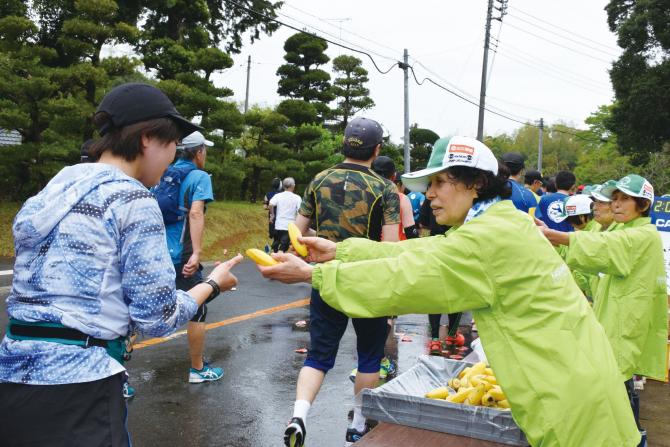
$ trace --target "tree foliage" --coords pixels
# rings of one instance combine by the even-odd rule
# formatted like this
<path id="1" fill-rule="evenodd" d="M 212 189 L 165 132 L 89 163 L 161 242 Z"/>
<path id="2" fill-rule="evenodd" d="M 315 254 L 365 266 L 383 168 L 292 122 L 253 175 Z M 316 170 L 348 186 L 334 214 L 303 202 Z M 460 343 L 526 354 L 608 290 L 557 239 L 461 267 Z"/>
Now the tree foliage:
<path id="1" fill-rule="evenodd" d="M 648 161 L 650 153 L 663 151 L 665 145 L 670 144 L 670 78 L 670 28 L 667 21 L 670 16 L 670 3 L 666 0 L 651 0 L 635 2 L 627 0 L 611 0 L 606 7 L 610 30 L 618 34 L 618 44 L 623 50 L 621 57 L 613 64 L 610 75 L 616 98 L 608 126 L 616 133 L 621 150 L 632 157 L 633 161 L 639 164 Z"/>
<path id="2" fill-rule="evenodd" d="M 279 95 L 294 99 L 301 99 L 312 104 L 317 110 L 320 120 L 330 117 L 330 110 L 328 105 L 334 98 L 330 82 L 330 74 L 319 68 L 330 60 L 325 52 L 329 45 L 323 40 L 304 33 L 297 33 L 288 38 L 284 45 L 285 54 L 284 58 L 287 63 L 280 66 L 276 73 L 280 77 L 277 91 Z"/>
<path id="3" fill-rule="evenodd" d="M 429 160 L 433 145 L 439 138 L 439 135 L 432 130 L 418 127 L 418 124 L 415 124 L 410 127 L 409 138 L 410 136 L 410 166 L 412 170 L 425 168 Z"/>
<path id="4" fill-rule="evenodd" d="M 346 128 L 349 118 L 358 112 L 373 107 L 375 103 L 370 96 L 370 90 L 364 86 L 368 81 L 368 72 L 362 66 L 362 61 L 357 57 L 346 55 L 341 55 L 333 59 L 333 69 L 338 77 L 334 80 L 332 91 L 337 101 L 337 106 L 333 112 L 335 117 L 340 118 L 340 129 Z"/>

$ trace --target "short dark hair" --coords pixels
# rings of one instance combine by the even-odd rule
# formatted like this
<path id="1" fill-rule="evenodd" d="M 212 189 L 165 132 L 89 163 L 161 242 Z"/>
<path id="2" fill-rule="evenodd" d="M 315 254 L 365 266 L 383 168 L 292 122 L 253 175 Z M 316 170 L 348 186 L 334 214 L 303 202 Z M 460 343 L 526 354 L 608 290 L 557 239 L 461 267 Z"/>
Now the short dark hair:
<path id="1" fill-rule="evenodd" d="M 344 144 L 342 150 L 345 157 L 361 161 L 366 161 L 370 159 L 374 155 L 375 149 L 377 145 L 371 147 L 365 148 L 352 148 Z M 378 144 L 381 145 L 381 143 Z"/>
<path id="2" fill-rule="evenodd" d="M 509 169 L 503 164 L 498 162 L 498 174 L 496 175 L 491 172 L 475 168 L 463 166 L 453 166 L 445 170 L 448 177 L 462 183 L 468 188 L 476 187 L 478 196 L 472 204 L 499 196 L 503 199 L 511 197 L 512 192 L 511 187 L 508 181 L 509 175 Z"/>
<path id="3" fill-rule="evenodd" d="M 631 196 L 636 203 L 636 207 L 637 209 L 643 217 L 648 217 L 650 213 L 652 203 L 648 199 L 640 197 L 635 197 Z"/>
<path id="4" fill-rule="evenodd" d="M 182 132 L 177 125 L 175 121 L 169 118 L 156 118 L 132 124 L 119 128 L 113 128 L 103 136 L 94 142 L 89 149 L 89 156 L 97 161 L 105 151 L 111 151 L 114 155 L 119 156 L 130 162 L 134 161 L 141 153 L 141 137 L 144 135 L 151 138 L 156 138 L 165 143 L 173 141 L 177 141 L 181 138 Z M 111 120 L 111 116 L 105 112 L 98 112 L 93 119 L 94 124 L 99 128 Z"/>
<path id="5" fill-rule="evenodd" d="M 593 214 L 592 212 L 588 214 L 575 215 L 569 216 L 567 217 L 567 221 L 570 223 L 574 226 L 581 225 L 583 225 L 587 223 L 593 219 Z"/>
<path id="6" fill-rule="evenodd" d="M 557 191 L 555 179 L 555 177 L 550 177 L 546 179 L 545 183 L 545 187 L 546 191 L 552 193 L 556 193 Z"/>
<path id="7" fill-rule="evenodd" d="M 199 152 L 205 148 L 205 144 L 202 145 L 188 148 L 184 149 L 181 150 L 180 157 L 181 158 L 185 160 L 193 160 L 198 152 Z"/>
<path id="8" fill-rule="evenodd" d="M 555 179 L 556 188 L 559 190 L 568 190 L 572 188 L 576 183 L 576 178 L 572 172 L 568 171 L 559 171 L 556 176 Z"/>

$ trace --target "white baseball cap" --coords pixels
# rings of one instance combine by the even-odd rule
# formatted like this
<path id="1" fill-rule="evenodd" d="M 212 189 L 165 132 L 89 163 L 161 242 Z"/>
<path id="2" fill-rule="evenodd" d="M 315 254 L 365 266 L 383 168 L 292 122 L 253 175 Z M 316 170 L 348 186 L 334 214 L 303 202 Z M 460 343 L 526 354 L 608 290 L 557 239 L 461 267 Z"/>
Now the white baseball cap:
<path id="1" fill-rule="evenodd" d="M 196 131 L 183 138 L 179 145 L 179 149 L 187 149 L 197 147 L 204 145 L 210 147 L 214 146 L 214 143 L 212 141 L 205 139 L 204 135 L 200 131 Z"/>
<path id="2" fill-rule="evenodd" d="M 582 194 L 578 194 L 568 197 L 565 201 L 563 214 L 557 218 L 557 222 L 562 222 L 570 216 L 584 215 L 592 213 L 592 208 L 593 200 L 589 196 Z"/>
<path id="3" fill-rule="evenodd" d="M 427 167 L 421 170 L 401 175 L 402 183 L 411 191 L 423 192 L 429 187 L 429 177 L 453 166 L 464 166 L 479 169 L 498 175 L 498 161 L 490 149 L 484 144 L 472 137 L 455 136 L 450 139 L 443 138 L 435 141 Z"/>

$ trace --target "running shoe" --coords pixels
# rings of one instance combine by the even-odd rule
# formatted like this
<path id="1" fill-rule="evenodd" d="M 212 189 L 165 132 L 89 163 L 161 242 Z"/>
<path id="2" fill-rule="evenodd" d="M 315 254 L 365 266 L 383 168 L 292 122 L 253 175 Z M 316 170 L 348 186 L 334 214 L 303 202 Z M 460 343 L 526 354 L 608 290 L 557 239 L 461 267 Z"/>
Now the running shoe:
<path id="1" fill-rule="evenodd" d="M 122 392 L 123 396 L 125 399 L 129 399 L 134 397 L 136 392 L 134 387 L 132 387 L 126 380 L 123 385 Z"/>
<path id="2" fill-rule="evenodd" d="M 284 434 L 284 443 L 286 447 L 300 447 L 304 446 L 306 434 L 306 429 L 304 423 L 302 419 L 297 417 L 293 417 L 286 428 Z"/>
<path id="3" fill-rule="evenodd" d="M 202 383 L 208 381 L 215 381 L 221 379 L 224 374 L 223 368 L 212 367 L 205 363 L 200 371 L 191 367 L 189 373 L 189 383 Z"/>
<path id="4" fill-rule="evenodd" d="M 358 370 L 356 369 L 358 368 L 354 368 L 351 372 L 349 376 L 349 380 L 353 383 L 355 383 L 356 378 Z"/>
<path id="5" fill-rule="evenodd" d="M 348 428 L 346 434 L 346 440 L 344 446 L 347 447 L 351 446 L 354 443 L 360 440 L 366 434 L 370 431 L 370 427 L 366 424 L 363 433 L 353 428 Z"/>
<path id="6" fill-rule="evenodd" d="M 441 355 L 442 351 L 442 344 L 439 339 L 433 339 L 429 344 L 429 351 L 430 355 Z"/>
<path id="7" fill-rule="evenodd" d="M 379 373 L 380 379 L 384 379 L 384 380 L 388 378 L 388 376 L 393 376 L 396 372 L 396 367 L 394 363 L 389 358 L 384 357 L 380 364 L 380 369 Z"/>

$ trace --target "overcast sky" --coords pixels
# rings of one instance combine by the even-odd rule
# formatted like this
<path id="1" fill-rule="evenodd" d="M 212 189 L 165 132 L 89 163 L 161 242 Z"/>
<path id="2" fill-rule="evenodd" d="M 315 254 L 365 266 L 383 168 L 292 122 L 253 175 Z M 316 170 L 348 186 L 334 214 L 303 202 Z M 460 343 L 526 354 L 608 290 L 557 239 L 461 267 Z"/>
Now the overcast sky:
<path id="1" fill-rule="evenodd" d="M 494 20 L 491 33 L 498 40 L 498 52 L 489 54 L 490 79 L 488 86 L 487 106 L 521 121 L 543 118 L 548 125 L 559 121 L 578 127 L 584 127 L 584 119 L 600 105 L 611 103 L 613 95 L 607 69 L 621 52 L 606 24 L 605 0 L 510 0 L 503 23 Z M 286 0 L 279 13 L 279 19 L 336 41 L 341 37 L 348 45 L 371 51 L 378 65 L 385 70 L 402 58 L 403 48 L 407 48 L 419 80 L 427 76 L 453 90 L 457 90 L 477 103 L 479 96 L 487 0 L 352 1 Z M 282 27 L 270 37 L 264 36 L 253 45 L 247 43 L 240 54 L 234 56 L 235 65 L 215 78 L 216 83 L 233 89 L 235 101 L 244 101 L 247 55 L 252 57 L 250 103 L 273 107 L 278 103 L 276 70 L 284 62 L 283 42 L 296 31 Z M 457 134 L 476 136 L 478 111 L 476 107 L 428 83 L 420 86 L 410 81 L 410 122 L 433 130 L 442 136 Z M 403 133 L 403 72 L 397 67 L 385 76 L 377 72 L 366 55 L 354 54 L 362 59 L 370 79 L 368 86 L 376 106 L 362 114 L 381 122 L 395 142 L 401 142 Z M 487 113 L 485 120 L 485 134 L 510 132 L 519 127 L 518 123 Z M 327 53 L 331 58 L 351 52 L 330 44 Z"/>

